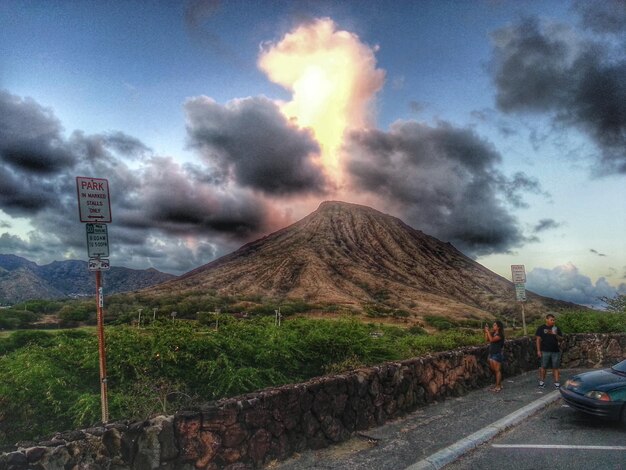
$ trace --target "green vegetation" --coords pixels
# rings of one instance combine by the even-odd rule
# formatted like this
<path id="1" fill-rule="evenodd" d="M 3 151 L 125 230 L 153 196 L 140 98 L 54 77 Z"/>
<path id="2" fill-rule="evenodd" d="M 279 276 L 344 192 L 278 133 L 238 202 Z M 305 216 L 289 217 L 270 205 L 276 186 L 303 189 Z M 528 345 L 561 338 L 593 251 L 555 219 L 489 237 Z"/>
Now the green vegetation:
<path id="1" fill-rule="evenodd" d="M 155 413 L 169 413 L 180 407 L 252 391 L 269 386 L 302 381 L 315 376 L 412 356 L 482 342 L 482 335 L 451 331 L 441 336 L 428 336 L 421 330 L 414 334 L 402 328 L 362 323 L 355 319 L 315 320 L 299 317 L 285 321 L 281 327 L 275 326 L 273 317 L 257 317 L 242 321 L 227 315 L 220 315 L 219 330 L 215 330 L 214 323 L 204 326 L 195 321 L 161 321 L 142 328 L 125 325 L 106 327 L 109 406 L 112 419 L 130 418 L 141 419 Z M 55 431 L 87 426 L 99 420 L 100 411 L 97 337 L 94 330 L 75 329 L 56 331 L 17 331 L 0 340 L 0 417 L 0 442 L 4 443 L 44 436 Z"/>
<path id="2" fill-rule="evenodd" d="M 211 303 L 201 306 L 201 298 L 179 297 L 148 302 L 138 295 L 128 297 L 129 303 L 124 305 L 122 296 L 112 302 L 116 315 L 107 314 L 106 332 L 110 419 L 142 419 L 157 413 L 171 413 L 180 408 L 281 384 L 300 382 L 315 376 L 472 345 L 484 344 L 481 319 L 453 320 L 438 316 L 427 316 L 424 321 L 439 332 L 430 335 L 420 324 L 405 328 L 363 321 L 351 315 L 335 320 L 321 320 L 293 314 L 318 308 L 303 302 L 280 302 L 284 320 L 280 327 L 275 326 L 274 308 L 253 308 L 272 304 L 266 299 L 225 299 L 210 293 L 203 298 Z M 0 444 L 10 444 L 23 439 L 43 438 L 55 431 L 89 426 L 101 419 L 97 336 L 94 327 L 68 330 L 18 330 L 0 337 Z M 83 301 L 31 304 L 0 310 L 0 319 L 14 329 L 55 311 L 70 323 L 92 321 L 93 300 Z M 565 333 L 594 332 L 626 332 L 626 316 L 623 312 L 581 312 L 560 313 L 557 322 Z M 381 317 L 402 317 L 397 311 L 378 312 Z M 521 328 L 506 331 L 510 339 L 521 334 Z M 528 325 L 529 335 L 543 321 Z M 143 310 L 141 327 L 137 326 L 139 308 Z M 180 312 L 174 321 L 168 314 L 172 311 Z M 236 318 L 243 311 L 248 313 L 247 318 Z"/>
<path id="3" fill-rule="evenodd" d="M 589 332 L 606 333 L 626 333 L 626 313 L 596 312 L 569 312 L 557 316 L 557 325 L 561 328 L 564 333 L 585 333 Z M 536 327 L 544 323 L 541 321 L 534 326 Z M 535 329 L 529 330 L 529 332 L 534 334 Z"/>
<path id="4" fill-rule="evenodd" d="M 406 318 L 410 317 L 410 313 L 404 310 L 395 308 L 388 307 L 382 304 L 369 303 L 364 305 L 363 309 L 368 317 L 377 318 L 395 318 L 399 319 Z"/>
<path id="5" fill-rule="evenodd" d="M 17 329 L 26 327 L 40 319 L 41 315 L 28 310 L 22 310 L 15 308 L 4 308 L 0 310 L 0 329 Z"/>
<path id="6" fill-rule="evenodd" d="M 428 315 L 423 318 L 427 324 L 441 331 L 449 330 L 457 326 L 456 323 L 445 317 L 432 315 Z"/>

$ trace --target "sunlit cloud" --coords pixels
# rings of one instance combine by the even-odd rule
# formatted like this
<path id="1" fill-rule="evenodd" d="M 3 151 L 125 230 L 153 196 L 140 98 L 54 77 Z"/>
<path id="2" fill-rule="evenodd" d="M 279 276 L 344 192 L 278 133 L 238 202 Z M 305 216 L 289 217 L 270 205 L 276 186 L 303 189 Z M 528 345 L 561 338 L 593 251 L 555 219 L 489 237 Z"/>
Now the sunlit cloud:
<path id="1" fill-rule="evenodd" d="M 269 79 L 292 92 L 292 100 L 282 103 L 281 110 L 288 119 L 296 121 L 299 126 L 312 128 L 322 150 L 322 163 L 329 174 L 334 175 L 337 182 L 341 180 L 340 150 L 346 130 L 371 126 L 374 120 L 372 109 L 373 99 L 384 83 L 385 72 L 376 68 L 375 48 L 365 45 L 356 34 L 338 29 L 336 24 L 328 17 L 298 27 L 283 37 L 278 43 L 264 43 L 258 62 L 259 66 L 267 75 Z"/>

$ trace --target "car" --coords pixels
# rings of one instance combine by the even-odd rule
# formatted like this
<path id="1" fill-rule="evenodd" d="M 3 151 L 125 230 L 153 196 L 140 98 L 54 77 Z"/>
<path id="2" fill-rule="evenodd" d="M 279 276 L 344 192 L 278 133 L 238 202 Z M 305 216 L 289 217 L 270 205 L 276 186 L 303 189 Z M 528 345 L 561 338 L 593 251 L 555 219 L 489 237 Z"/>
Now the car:
<path id="1" fill-rule="evenodd" d="M 574 376 L 568 380 L 560 389 L 561 396 L 569 406 L 584 413 L 605 419 L 614 420 L 620 420 L 626 424 L 626 359 L 609 368 L 585 372 Z"/>

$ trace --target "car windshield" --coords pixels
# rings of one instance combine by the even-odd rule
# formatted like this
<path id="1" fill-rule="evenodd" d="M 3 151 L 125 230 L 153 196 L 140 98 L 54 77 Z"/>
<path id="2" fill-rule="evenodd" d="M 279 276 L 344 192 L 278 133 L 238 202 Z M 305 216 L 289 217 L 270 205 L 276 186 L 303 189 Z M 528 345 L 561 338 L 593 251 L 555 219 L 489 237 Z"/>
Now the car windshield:
<path id="1" fill-rule="evenodd" d="M 626 360 L 624 360 L 617 364 L 612 367 L 612 371 L 613 369 L 614 371 L 626 374 Z"/>

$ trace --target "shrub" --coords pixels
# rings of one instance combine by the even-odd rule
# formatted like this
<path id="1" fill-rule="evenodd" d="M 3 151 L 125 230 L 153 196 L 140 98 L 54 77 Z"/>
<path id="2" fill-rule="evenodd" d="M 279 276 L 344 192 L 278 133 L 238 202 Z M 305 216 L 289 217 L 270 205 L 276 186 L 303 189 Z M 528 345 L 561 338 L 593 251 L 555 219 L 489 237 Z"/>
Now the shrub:
<path id="1" fill-rule="evenodd" d="M 441 331 L 449 330 L 453 328 L 458 325 L 456 323 L 450 320 L 445 317 L 432 315 L 428 315 L 424 317 L 426 323 Z"/>
<path id="2" fill-rule="evenodd" d="M 621 313 L 599 312 L 588 312 L 571 312 L 562 314 L 557 317 L 557 325 L 561 328 L 564 333 L 586 333 L 590 332 L 597 333 L 626 333 L 626 315 Z M 540 322 L 537 326 L 544 323 Z"/>
<path id="3" fill-rule="evenodd" d="M 408 330 L 409 333 L 413 335 L 427 335 L 428 333 L 424 328 L 418 325 L 412 325 Z"/>
<path id="4" fill-rule="evenodd" d="M 0 328 L 14 330 L 12 329 L 26 328 L 41 318 L 41 314 L 33 312 L 29 310 L 22 310 L 14 308 L 0 309 Z"/>

